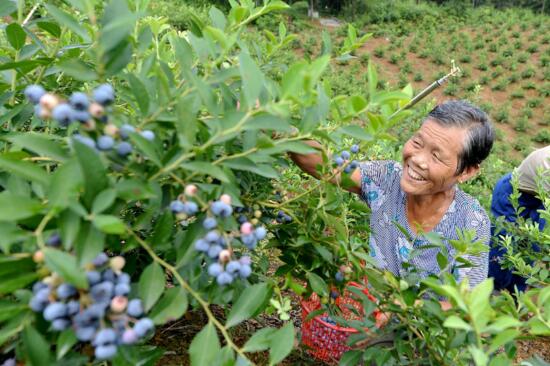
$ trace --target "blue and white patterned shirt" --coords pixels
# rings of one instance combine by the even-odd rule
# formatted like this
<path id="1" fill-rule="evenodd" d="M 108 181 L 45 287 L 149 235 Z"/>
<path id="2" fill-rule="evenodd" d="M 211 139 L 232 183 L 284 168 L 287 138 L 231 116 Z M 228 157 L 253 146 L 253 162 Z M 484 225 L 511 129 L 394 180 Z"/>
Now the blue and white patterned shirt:
<path id="1" fill-rule="evenodd" d="M 403 263 L 409 263 L 419 270 L 421 278 L 440 271 L 436 258 L 439 248 L 424 248 L 409 259 L 409 254 L 413 249 L 429 244 L 428 240 L 412 231 L 409 225 L 406 214 L 406 196 L 400 185 L 402 170 L 401 164 L 393 160 L 364 162 L 360 164 L 361 178 L 361 195 L 371 209 L 370 227 L 371 231 L 369 243 L 371 256 L 376 260 L 379 268 L 391 271 L 394 275 L 403 276 L 406 272 Z M 438 233 L 445 239 L 458 239 L 456 228 L 463 230 L 472 229 L 476 231 L 476 241 L 480 241 L 488 246 L 490 239 L 490 221 L 486 213 L 477 200 L 457 188 L 454 199 L 439 223 L 431 231 Z M 484 252 L 477 256 L 462 256 L 476 266 L 468 268 L 460 268 L 454 272 L 458 281 L 468 276 L 470 287 L 473 287 L 487 278 L 488 266 L 488 253 Z M 445 240 L 450 256 L 449 260 L 454 267 L 454 248 Z M 412 241 L 412 244 L 393 222 L 396 222 L 406 230 Z"/>

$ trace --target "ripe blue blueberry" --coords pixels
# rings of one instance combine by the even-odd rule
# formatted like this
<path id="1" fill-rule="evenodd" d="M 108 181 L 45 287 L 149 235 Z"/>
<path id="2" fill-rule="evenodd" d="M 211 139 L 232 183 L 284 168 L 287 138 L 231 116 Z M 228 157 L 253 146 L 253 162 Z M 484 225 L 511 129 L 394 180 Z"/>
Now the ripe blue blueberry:
<path id="1" fill-rule="evenodd" d="M 277 217 L 282 218 L 285 216 L 285 212 L 281 210 L 279 210 L 277 214 Z"/>
<path id="2" fill-rule="evenodd" d="M 334 299 L 338 298 L 339 294 L 337 291 L 333 290 L 330 292 L 330 296 L 333 300 Z"/>
<path id="3" fill-rule="evenodd" d="M 344 173 L 348 174 L 352 172 L 353 170 L 350 165 L 349 165 L 345 167 L 343 171 L 344 171 Z"/>
<path id="4" fill-rule="evenodd" d="M 144 337 L 146 334 L 154 329 L 154 325 L 152 320 L 148 318 L 142 318 L 135 324 L 133 329 L 138 337 Z"/>
<path id="5" fill-rule="evenodd" d="M 51 328 L 57 331 L 62 331 L 68 328 L 70 325 L 71 324 L 69 319 L 65 318 L 60 318 L 53 320 L 53 321 L 51 325 L 53 327 Z"/>
<path id="6" fill-rule="evenodd" d="M 66 283 L 61 283 L 58 287 L 56 291 L 57 297 L 63 300 L 75 295 L 76 295 L 77 291 L 75 287 L 71 285 Z"/>
<path id="7" fill-rule="evenodd" d="M 217 225 L 217 223 L 216 219 L 212 217 L 207 217 L 203 222 L 203 226 L 206 230 L 210 230 L 214 229 Z"/>
<path id="8" fill-rule="evenodd" d="M 86 308 L 85 313 L 88 318 L 93 319 L 99 319 L 104 317 L 109 302 L 104 303 L 100 302 L 97 302 L 92 304 Z"/>
<path id="9" fill-rule="evenodd" d="M 251 263 L 251 258 L 248 256 L 244 256 L 240 258 L 239 261 L 241 264 L 242 265 L 250 265 Z"/>
<path id="10" fill-rule="evenodd" d="M 216 245 L 211 245 L 209 249 L 208 250 L 208 256 L 213 259 L 217 259 L 220 253 L 223 249 L 220 245 L 214 244 Z"/>
<path id="11" fill-rule="evenodd" d="M 202 239 L 198 239 L 195 243 L 195 249 L 198 251 L 202 252 L 206 252 L 209 250 L 210 246 L 208 242 L 206 240 Z"/>
<path id="12" fill-rule="evenodd" d="M 135 132 L 135 127 L 129 124 L 124 124 L 120 127 L 119 131 L 119 135 L 120 135 L 122 139 L 127 139 L 131 133 Z"/>
<path id="13" fill-rule="evenodd" d="M 95 271 L 88 271 L 90 272 L 86 272 L 86 274 L 87 280 L 89 285 L 92 286 L 100 282 L 101 280 L 101 275 L 99 272 Z"/>
<path id="14" fill-rule="evenodd" d="M 116 332 L 111 328 L 106 328 L 102 329 L 96 334 L 92 343 L 95 346 L 99 346 L 104 345 L 111 344 L 116 342 L 117 336 Z"/>
<path id="15" fill-rule="evenodd" d="M 217 277 L 219 274 L 223 272 L 223 267 L 220 263 L 216 262 L 214 262 L 208 266 L 208 274 L 213 277 Z"/>
<path id="16" fill-rule="evenodd" d="M 74 119 L 74 111 L 72 107 L 68 104 L 67 103 L 63 103 L 58 105 L 53 109 L 52 114 L 53 119 L 54 119 L 59 122 L 60 125 L 65 127 L 69 125 Z"/>
<path id="17" fill-rule="evenodd" d="M 70 96 L 69 101 L 70 105 L 76 110 L 81 111 L 85 111 L 87 110 L 89 106 L 89 102 L 88 98 L 86 94 L 81 92 L 75 92 Z"/>
<path id="18" fill-rule="evenodd" d="M 54 233 L 47 239 L 46 244 L 48 246 L 53 247 L 57 247 L 61 245 L 61 235 L 60 237 L 59 233 Z"/>
<path id="19" fill-rule="evenodd" d="M 50 295 L 50 288 L 48 287 L 44 288 L 43 288 L 37 291 L 35 296 L 38 300 L 43 302 L 47 302 Z"/>
<path id="20" fill-rule="evenodd" d="M 111 282 L 114 284 L 116 280 L 116 275 L 112 269 L 108 268 L 102 272 L 102 277 L 103 281 L 106 281 Z"/>
<path id="21" fill-rule="evenodd" d="M 92 262 L 92 264 L 96 267 L 100 267 L 104 265 L 108 262 L 109 258 L 106 253 L 102 252 L 96 256 Z"/>
<path id="22" fill-rule="evenodd" d="M 80 135 L 81 134 L 76 134 L 74 135 L 73 136 L 73 140 L 77 141 L 93 149 L 95 149 L 96 148 L 95 141 L 89 137 Z"/>
<path id="23" fill-rule="evenodd" d="M 218 285 L 223 286 L 232 283 L 233 279 L 233 278 L 230 274 L 226 272 L 221 272 L 216 278 Z"/>
<path id="24" fill-rule="evenodd" d="M 35 106 L 34 104 L 33 112 L 36 117 L 41 118 L 42 118 L 43 108 L 39 105 L 41 104 L 36 104 Z"/>
<path id="25" fill-rule="evenodd" d="M 80 311 L 80 302 L 76 300 L 72 300 L 67 303 L 67 314 L 70 316 L 72 316 L 76 314 Z"/>
<path id="26" fill-rule="evenodd" d="M 38 281 L 34 283 L 32 289 L 33 293 L 35 294 L 40 290 L 47 288 L 48 288 L 48 285 L 41 281 Z"/>
<path id="27" fill-rule="evenodd" d="M 353 153 L 355 153 L 359 152 L 359 146 L 356 144 L 355 144 L 350 147 L 350 151 Z"/>
<path id="28" fill-rule="evenodd" d="M 45 319 L 49 321 L 53 321 L 55 319 L 65 317 L 67 314 L 67 307 L 65 304 L 58 302 L 53 302 L 55 303 L 50 303 L 45 309 L 43 315 Z"/>
<path id="29" fill-rule="evenodd" d="M 114 146 L 115 143 L 114 138 L 108 135 L 103 135 L 98 138 L 97 143 L 97 148 L 100 150 L 104 151 L 111 150 Z"/>
<path id="30" fill-rule="evenodd" d="M 29 303 L 30 308 L 35 312 L 40 312 L 44 311 L 45 308 L 48 304 L 48 300 L 44 301 L 40 299 L 39 299 L 35 296 L 36 297 L 32 297 Z"/>
<path id="31" fill-rule="evenodd" d="M 131 279 L 129 274 L 125 272 L 121 272 L 117 277 L 117 284 L 125 283 L 126 284 L 130 284 L 131 280 Z"/>
<path id="32" fill-rule="evenodd" d="M 344 163 L 344 159 L 341 157 L 336 157 L 334 160 L 335 164 L 338 166 L 342 166 Z"/>
<path id="33" fill-rule="evenodd" d="M 40 100 L 40 99 L 46 92 L 42 86 L 38 85 L 30 85 L 25 88 L 24 93 L 24 94 L 29 101 L 34 104 L 38 104 Z"/>
<path id="34" fill-rule="evenodd" d="M 257 243 L 257 239 L 254 234 L 243 234 L 245 235 L 241 235 L 241 240 L 244 245 L 248 248 L 250 249 L 254 249 Z"/>
<path id="35" fill-rule="evenodd" d="M 132 151 L 133 150 L 132 145 L 127 142 L 123 141 L 124 142 L 120 142 L 117 147 L 117 151 L 118 155 L 124 157 L 130 154 Z"/>
<path id="36" fill-rule="evenodd" d="M 292 221 L 292 217 L 288 215 L 286 215 L 283 217 L 283 221 L 287 223 L 293 222 Z"/>
<path id="37" fill-rule="evenodd" d="M 183 212 L 185 207 L 183 202 L 182 202 L 179 200 L 175 200 L 170 203 L 170 210 L 174 213 L 178 214 Z"/>
<path id="38" fill-rule="evenodd" d="M 344 279 L 344 274 L 342 272 L 338 271 L 339 272 L 336 272 L 335 276 L 335 280 L 338 282 L 342 282 Z"/>
<path id="39" fill-rule="evenodd" d="M 247 217 L 244 215 L 239 215 L 239 217 L 237 219 L 238 223 L 241 224 L 242 224 L 248 221 Z"/>
<path id="40" fill-rule="evenodd" d="M 341 152 L 341 156 L 344 160 L 348 160 L 350 157 L 350 152 L 349 152 L 345 150 Z"/>
<path id="41" fill-rule="evenodd" d="M 113 282 L 105 281 L 93 286 L 90 290 L 90 294 L 93 300 L 97 302 L 105 302 L 110 301 L 113 295 L 114 287 Z"/>
<path id="42" fill-rule="evenodd" d="M 128 284 L 124 283 L 120 283 L 115 286 L 115 295 L 118 296 L 124 296 L 128 295 L 130 291 L 130 287 Z"/>
<path id="43" fill-rule="evenodd" d="M 182 211 L 188 215 L 193 215 L 197 213 L 198 211 L 198 206 L 195 202 L 189 201 L 184 203 L 184 210 Z"/>
<path id="44" fill-rule="evenodd" d="M 142 303 L 140 299 L 134 299 L 130 300 L 127 307 L 127 314 L 133 317 L 140 317 L 143 313 L 143 308 Z"/>
<path id="45" fill-rule="evenodd" d="M 358 161 L 356 160 L 352 160 L 349 165 L 351 168 L 352 169 L 356 169 L 359 165 Z"/>
<path id="46" fill-rule="evenodd" d="M 222 217 L 227 217 L 231 214 L 233 210 L 231 206 L 221 201 L 214 201 L 211 205 L 211 210 L 214 215 Z"/>
<path id="47" fill-rule="evenodd" d="M 155 135 L 153 131 L 147 130 L 145 130 L 140 133 L 142 137 L 146 139 L 146 140 L 153 141 L 155 139 Z"/>
<path id="48" fill-rule="evenodd" d="M 254 236 L 255 236 L 257 240 L 261 240 L 265 238 L 267 233 L 265 227 L 261 226 L 259 227 L 257 227 L 254 231 Z"/>
<path id="49" fill-rule="evenodd" d="M 94 354 L 97 360 L 107 360 L 112 358 L 116 355 L 117 351 L 117 346 L 113 344 L 108 344 L 110 345 L 100 346 L 96 348 Z"/>
<path id="50" fill-rule="evenodd" d="M 75 333 L 77 339 L 81 341 L 90 341 L 93 339 L 96 332 L 96 328 L 93 326 L 87 326 L 83 327 L 77 327 Z"/>
<path id="51" fill-rule="evenodd" d="M 93 97 L 96 102 L 103 106 L 106 106 L 111 104 L 114 100 L 114 91 L 112 87 L 108 84 L 103 84 L 93 90 Z"/>
<path id="52" fill-rule="evenodd" d="M 6 359 L 1 366 L 16 366 L 16 359 L 14 358 L 8 358 L 10 359 Z"/>
<path id="53" fill-rule="evenodd" d="M 240 270 L 241 266 L 241 263 L 238 261 L 232 260 L 234 261 L 230 261 L 226 266 L 226 272 L 231 273 L 229 274 L 233 275 Z"/>
<path id="54" fill-rule="evenodd" d="M 205 237 L 205 240 L 211 243 L 215 243 L 219 240 L 220 236 L 219 232 L 216 230 L 212 230 L 208 232 Z"/>
<path id="55" fill-rule="evenodd" d="M 132 329 L 125 329 L 122 335 L 122 340 L 121 340 L 123 344 L 133 344 L 137 342 L 138 341 L 138 337 L 134 330 Z"/>
<path id="56" fill-rule="evenodd" d="M 241 267 L 239 269 L 239 274 L 241 278 L 247 278 L 251 275 L 252 271 L 250 265 L 246 264 L 247 265 L 241 265 Z"/>

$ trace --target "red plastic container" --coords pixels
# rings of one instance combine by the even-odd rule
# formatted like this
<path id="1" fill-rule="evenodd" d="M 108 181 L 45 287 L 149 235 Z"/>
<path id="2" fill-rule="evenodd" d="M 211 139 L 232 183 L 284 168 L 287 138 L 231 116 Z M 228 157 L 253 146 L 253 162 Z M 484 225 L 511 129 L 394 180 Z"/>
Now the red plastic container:
<path id="1" fill-rule="evenodd" d="M 307 299 L 301 299 L 302 317 L 302 342 L 308 349 L 307 351 L 314 357 L 325 362 L 336 364 L 339 360 L 343 353 L 351 349 L 346 343 L 350 335 L 359 332 L 353 328 L 349 328 L 330 323 L 321 318 L 328 317 L 327 313 L 320 314 L 306 321 L 308 314 L 320 308 L 321 304 L 319 296 L 314 293 Z M 347 320 L 359 319 L 358 314 L 363 313 L 362 304 L 351 291 L 346 290 L 334 301 L 339 308 L 343 312 L 339 315 Z M 377 301 L 369 292 L 367 288 L 355 282 L 349 282 L 348 287 L 356 287 L 362 290 L 372 302 Z M 376 320 L 382 315 L 377 309 L 373 313 Z M 350 305 L 355 309 L 356 313 L 349 308 Z"/>

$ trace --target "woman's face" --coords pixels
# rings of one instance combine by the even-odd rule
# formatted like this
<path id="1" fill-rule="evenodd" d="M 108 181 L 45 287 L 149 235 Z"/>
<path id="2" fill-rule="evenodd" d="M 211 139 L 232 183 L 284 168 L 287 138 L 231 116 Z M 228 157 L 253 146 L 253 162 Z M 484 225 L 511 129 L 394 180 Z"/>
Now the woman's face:
<path id="1" fill-rule="evenodd" d="M 403 150 L 403 172 L 400 183 L 404 192 L 413 195 L 430 195 L 450 190 L 460 180 L 464 181 L 475 173 L 475 168 L 466 169 L 462 174 L 455 175 L 458 164 L 458 157 L 462 150 L 468 133 L 467 129 L 454 127 L 445 127 L 428 118 L 419 129 L 405 144 Z"/>

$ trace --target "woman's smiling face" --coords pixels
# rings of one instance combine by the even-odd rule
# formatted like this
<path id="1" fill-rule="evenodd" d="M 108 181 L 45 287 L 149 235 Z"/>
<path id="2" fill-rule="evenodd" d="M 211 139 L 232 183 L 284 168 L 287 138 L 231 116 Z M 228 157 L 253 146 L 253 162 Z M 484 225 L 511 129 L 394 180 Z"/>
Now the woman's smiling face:
<path id="1" fill-rule="evenodd" d="M 457 176 L 458 158 L 464 148 L 468 132 L 466 128 L 450 127 L 445 127 L 431 119 L 427 119 L 420 128 L 405 144 L 403 150 L 403 172 L 400 183 L 404 192 L 413 195 L 430 195 L 450 190 L 460 180 L 464 180 L 475 174 L 478 168 L 468 168 Z"/>

